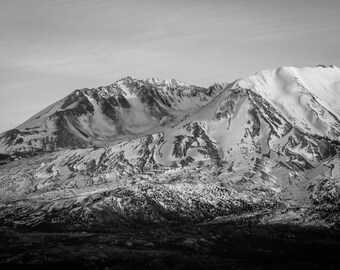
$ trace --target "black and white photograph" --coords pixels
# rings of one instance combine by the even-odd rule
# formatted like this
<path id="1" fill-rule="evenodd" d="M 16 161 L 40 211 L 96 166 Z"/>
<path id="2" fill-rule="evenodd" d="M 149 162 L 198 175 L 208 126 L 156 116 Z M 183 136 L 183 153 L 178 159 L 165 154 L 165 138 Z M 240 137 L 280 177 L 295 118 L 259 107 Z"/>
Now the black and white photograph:
<path id="1" fill-rule="evenodd" d="M 250 269 L 255 270 L 340 269 L 340 0 L 23 0 L 0 0 L 0 269 L 12 269 L 171 270 L 185 270 Z"/>

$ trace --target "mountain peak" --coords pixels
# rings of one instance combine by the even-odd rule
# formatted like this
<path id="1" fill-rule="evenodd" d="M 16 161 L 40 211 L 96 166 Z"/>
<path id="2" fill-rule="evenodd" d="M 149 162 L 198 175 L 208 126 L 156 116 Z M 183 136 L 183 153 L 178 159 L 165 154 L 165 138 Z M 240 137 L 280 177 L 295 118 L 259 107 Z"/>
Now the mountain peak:
<path id="1" fill-rule="evenodd" d="M 120 79 L 113 83 L 114 86 L 114 84 L 125 83 L 129 83 L 138 81 L 138 80 L 133 78 L 129 76 L 125 76 L 127 77 L 124 77 Z"/>
<path id="2" fill-rule="evenodd" d="M 44 109 L 17 127 L 15 132 L 11 132 L 4 136 L 0 137 L 0 153 L 47 151 L 59 149 L 77 147 L 82 148 L 111 143 L 122 138 L 134 137 L 164 125 L 171 120 L 181 119 L 188 111 L 195 110 L 209 102 L 218 91 L 209 91 L 204 88 L 189 85 L 174 79 L 170 80 L 149 79 L 145 81 L 134 79 L 129 76 L 121 79 L 110 85 L 93 88 L 84 88 L 75 90 L 69 95 Z"/>
<path id="3" fill-rule="evenodd" d="M 158 78 L 149 78 L 145 80 L 145 82 L 157 85 L 174 86 L 190 86 L 190 84 L 174 79 L 166 79 L 162 80 Z"/>

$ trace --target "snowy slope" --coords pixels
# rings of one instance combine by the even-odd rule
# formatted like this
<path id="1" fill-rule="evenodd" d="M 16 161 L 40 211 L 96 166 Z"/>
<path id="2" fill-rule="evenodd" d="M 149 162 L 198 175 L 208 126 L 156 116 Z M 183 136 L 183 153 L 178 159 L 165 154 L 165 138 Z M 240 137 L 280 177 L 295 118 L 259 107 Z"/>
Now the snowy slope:
<path id="1" fill-rule="evenodd" d="M 334 139 L 339 137 L 340 102 L 339 98 L 340 88 L 339 78 L 340 74 L 340 69 L 336 67 L 332 67 L 326 68 L 322 67 L 298 69 L 293 67 L 284 67 L 273 70 L 262 71 L 246 79 L 242 79 L 237 83 L 243 88 L 248 88 L 258 93 L 263 97 L 285 117 L 290 122 L 308 132 L 314 133 Z"/>

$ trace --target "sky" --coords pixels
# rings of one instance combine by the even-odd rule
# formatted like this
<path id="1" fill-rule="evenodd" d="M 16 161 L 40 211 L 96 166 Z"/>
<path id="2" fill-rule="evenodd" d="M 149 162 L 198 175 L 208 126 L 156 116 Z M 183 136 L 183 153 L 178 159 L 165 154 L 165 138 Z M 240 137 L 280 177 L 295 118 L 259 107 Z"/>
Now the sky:
<path id="1" fill-rule="evenodd" d="M 188 83 L 207 87 L 216 82 L 231 82 L 241 77 L 245 77 L 261 70 L 287 66 L 301 67 L 322 64 L 340 66 L 340 0 L 332 0 L 200 0 L 18 0 L 0 0 L 0 132 L 14 128 L 34 114 L 77 89 L 108 85 L 123 77 L 130 76 L 137 79 L 144 79 L 155 77 L 162 79 L 174 78 Z"/>

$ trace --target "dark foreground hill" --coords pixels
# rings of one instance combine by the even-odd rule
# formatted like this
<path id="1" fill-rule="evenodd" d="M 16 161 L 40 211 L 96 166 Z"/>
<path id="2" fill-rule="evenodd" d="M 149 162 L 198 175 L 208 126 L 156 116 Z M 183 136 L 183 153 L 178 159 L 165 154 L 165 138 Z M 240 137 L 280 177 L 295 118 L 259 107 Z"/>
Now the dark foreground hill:
<path id="1" fill-rule="evenodd" d="M 76 233 L 54 233 L 32 232 L 21 233 L 8 229 L 1 229 L 0 234 L 0 263 L 1 269 L 163 269 L 282 269 L 338 269 L 340 262 L 339 250 L 340 246 L 340 234 L 322 229 L 295 226 L 279 225 L 257 226 L 236 226 L 225 223 L 169 227 L 139 227 L 138 230 L 124 229 L 113 234 L 91 233 L 80 232 Z"/>

